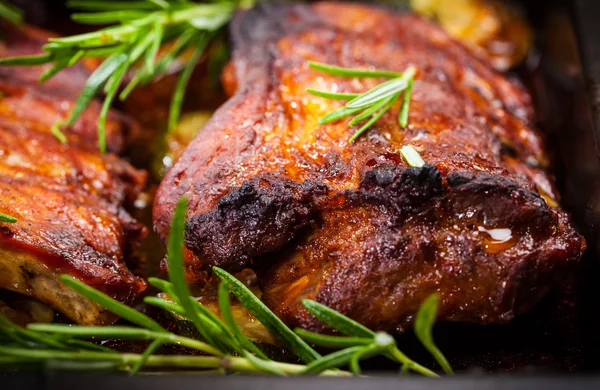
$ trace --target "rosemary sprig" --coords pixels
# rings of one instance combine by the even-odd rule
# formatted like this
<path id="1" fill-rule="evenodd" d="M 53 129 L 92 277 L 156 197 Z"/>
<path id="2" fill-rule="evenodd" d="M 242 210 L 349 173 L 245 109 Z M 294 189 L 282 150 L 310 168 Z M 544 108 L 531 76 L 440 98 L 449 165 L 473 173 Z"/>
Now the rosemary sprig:
<path id="1" fill-rule="evenodd" d="M 102 306 L 137 326 L 84 326 L 57 324 L 32 324 L 26 329 L 18 328 L 0 314 L 0 368 L 26 364 L 73 370 L 124 370 L 132 374 L 143 368 L 159 368 L 200 369 L 210 373 L 217 369 L 229 372 L 258 373 L 273 375 L 324 375 L 343 376 L 352 374 L 339 369 L 348 366 L 355 375 L 360 375 L 360 360 L 380 354 L 402 364 L 404 372 L 409 370 L 429 376 L 437 375 L 405 356 L 398 348 L 390 335 L 381 332 L 376 333 L 335 311 L 314 301 L 306 300 L 302 303 L 313 315 L 346 336 L 326 336 L 299 329 L 293 332 L 242 283 L 224 270 L 215 267 L 214 271 L 222 279 L 219 289 L 219 306 L 224 322 L 191 296 L 184 277 L 183 246 L 186 203 L 184 198 L 178 205 L 175 212 L 168 243 L 169 281 L 151 278 L 150 283 L 168 294 L 174 301 L 169 301 L 156 297 L 146 297 L 145 302 L 184 317 L 196 327 L 203 340 L 198 340 L 169 332 L 151 318 L 70 277 L 62 276 L 63 282 L 90 300 Z M 281 342 L 307 364 L 292 364 L 271 360 L 258 346 L 251 343 L 237 326 L 231 311 L 230 293 L 234 294 L 238 300 Z M 447 363 L 433 342 L 430 332 L 438 303 L 435 297 L 429 300 L 418 315 L 415 332 L 448 373 Z M 144 354 L 121 353 L 84 340 L 108 338 L 151 341 Z M 200 352 L 208 356 L 166 356 L 153 354 L 164 344 L 177 344 Z M 307 342 L 317 346 L 341 349 L 321 357 Z"/>
<path id="2" fill-rule="evenodd" d="M 64 125 L 68 128 L 74 124 L 98 92 L 102 91 L 105 96 L 101 112 L 98 119 L 98 143 L 101 151 L 106 152 L 105 125 L 109 109 L 114 99 L 118 96 L 120 100 L 125 100 L 135 86 L 146 83 L 166 73 L 172 63 L 184 52 L 189 49 L 193 51 L 178 79 L 170 107 L 169 129 L 173 130 L 178 120 L 185 90 L 193 69 L 200 59 L 205 48 L 216 32 L 228 22 L 239 2 L 223 0 L 209 3 L 196 3 L 185 1 L 146 0 L 130 1 L 70 0 L 67 5 L 89 12 L 72 14 L 72 18 L 79 23 L 95 25 L 114 24 L 109 27 L 93 32 L 60 38 L 50 38 L 49 43 L 44 46 L 44 54 L 0 59 L 0 65 L 38 65 L 50 63 L 54 65 L 40 77 L 40 81 L 46 81 L 61 71 L 86 58 L 104 58 L 103 62 L 90 76 Z M 174 42 L 171 48 L 162 56 L 158 55 L 160 46 L 169 42 Z M 119 95 L 119 90 L 128 71 L 132 75 L 132 79 Z M 66 139 L 57 127 L 52 131 L 63 143 Z"/>
<path id="3" fill-rule="evenodd" d="M 391 79 L 362 94 L 346 93 L 336 93 L 311 89 L 305 90 L 310 94 L 320 97 L 337 100 L 348 100 L 347 104 L 343 107 L 330 113 L 319 119 L 319 124 L 331 123 L 349 116 L 355 115 L 348 125 L 353 126 L 366 121 L 348 140 L 353 142 L 368 129 L 398 102 L 401 96 L 403 97 L 398 119 L 400 126 L 405 129 L 408 124 L 408 113 L 411 94 L 416 68 L 411 66 L 402 73 L 390 71 L 346 68 L 315 62 L 309 62 L 309 67 L 328 74 L 341 77 L 366 77 L 389 78 Z"/>
<path id="4" fill-rule="evenodd" d="M 0 223 L 14 223 L 18 222 L 18 219 L 9 215 L 2 213 L 0 213 Z"/>

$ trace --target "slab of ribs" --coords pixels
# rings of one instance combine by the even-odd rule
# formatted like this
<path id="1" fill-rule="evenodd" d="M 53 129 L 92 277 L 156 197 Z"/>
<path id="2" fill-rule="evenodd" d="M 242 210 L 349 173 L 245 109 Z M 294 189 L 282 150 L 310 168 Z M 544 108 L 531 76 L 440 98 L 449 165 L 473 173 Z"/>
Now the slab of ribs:
<path id="1" fill-rule="evenodd" d="M 43 85 L 36 81 L 49 66 L 41 67 L 0 67 L 0 212 L 18 218 L 18 223 L 0 223 L 0 287 L 32 297 L 52 307 L 77 323 L 88 324 L 108 324 L 116 319 L 112 314 L 63 285 L 58 278 L 62 274 L 69 274 L 125 303 L 132 303 L 137 295 L 146 288 L 145 281 L 133 275 L 125 265 L 125 259 L 130 256 L 139 241 L 146 233 L 146 229 L 129 215 L 122 206 L 133 200 L 143 187 L 146 175 L 115 155 L 123 146 L 126 133 L 136 131 L 134 122 L 114 112 L 110 115 L 107 125 L 107 146 L 112 153 L 102 155 L 98 148 L 97 121 L 101 105 L 96 101 L 71 129 L 64 130 L 68 142 L 64 143 L 51 133 L 54 123 L 66 120 L 90 72 L 83 66 L 76 66 L 61 73 Z M 23 29 L 5 26 L 0 56 L 38 54 L 48 37 L 47 33 L 28 27 Z"/>
<path id="2" fill-rule="evenodd" d="M 155 230 L 165 238 L 176 202 L 185 195 L 189 201 L 186 231 L 188 278 L 200 284 L 214 265 L 233 271 L 250 267 L 257 272 L 265 303 L 288 324 L 322 332 L 326 328 L 303 308 L 301 299 L 314 299 L 374 329 L 399 330 L 410 324 L 421 303 L 432 293 L 440 293 L 440 320 L 480 323 L 505 322 L 530 308 L 574 267 L 586 246 L 584 240 L 573 228 L 567 214 L 560 209 L 540 132 L 535 129 L 531 98 L 521 85 L 508 79 L 433 24 L 414 15 L 398 14 L 369 6 L 337 3 L 296 4 L 268 3 L 238 14 L 232 23 L 233 57 L 222 79 L 231 97 L 214 115 L 163 180 L 155 199 Z M 305 89 L 362 93 L 384 80 L 334 77 L 309 68 L 309 60 L 345 67 L 402 71 L 411 66 L 417 67 L 407 130 L 398 125 L 399 103 L 354 143 L 347 142 L 358 127 L 349 126 L 348 119 L 320 126 L 318 118 L 343 106 L 344 102 L 311 96 Z M 409 167 L 397 151 L 407 143 L 415 147 L 428 164 L 421 168 Z"/>
<path id="3" fill-rule="evenodd" d="M 432 23 L 416 16 L 364 5 L 325 3 L 264 3 L 236 14 L 229 28 L 234 54 L 222 77 L 230 97 L 194 139 L 160 185 L 154 204 L 154 229 L 166 241 L 176 203 L 185 195 L 189 201 L 185 239 L 187 280 L 200 286 L 211 278 L 211 265 L 235 272 L 249 267 L 256 272 L 265 303 L 289 325 L 317 331 L 329 330 L 302 307 L 302 298 L 314 299 L 376 330 L 401 330 L 410 325 L 419 306 L 432 292 L 440 295 L 439 319 L 475 323 L 503 323 L 531 307 L 573 270 L 586 246 L 560 205 L 540 132 L 535 127 L 531 98 L 519 83 L 506 77 Z M 100 108 L 94 103 L 67 134 L 67 144 L 52 135 L 52 124 L 66 118 L 90 70 L 79 64 L 42 85 L 36 81 L 43 69 L 0 67 L 0 212 L 19 218 L 17 224 L 0 223 L 0 287 L 28 295 L 48 304 L 78 323 L 97 324 L 115 321 L 109 314 L 60 284 L 58 274 L 68 273 L 130 305 L 145 287 L 145 282 L 131 273 L 124 264 L 146 232 L 124 209 L 143 188 L 145 175 L 117 156 L 136 124 L 114 111 L 108 121 L 108 155 L 97 152 L 96 119 Z M 306 88 L 361 94 L 384 80 L 335 77 L 309 68 L 309 60 L 345 67 L 402 71 L 412 65 L 417 69 L 406 130 L 399 127 L 397 104 L 354 143 L 348 141 L 357 128 L 344 119 L 322 126 L 318 118 L 343 106 L 344 102 L 309 95 Z M 33 29 L 6 32 L 1 55 L 37 53 L 47 36 Z M 410 143 L 427 163 L 422 168 L 410 167 L 397 151 Z"/>

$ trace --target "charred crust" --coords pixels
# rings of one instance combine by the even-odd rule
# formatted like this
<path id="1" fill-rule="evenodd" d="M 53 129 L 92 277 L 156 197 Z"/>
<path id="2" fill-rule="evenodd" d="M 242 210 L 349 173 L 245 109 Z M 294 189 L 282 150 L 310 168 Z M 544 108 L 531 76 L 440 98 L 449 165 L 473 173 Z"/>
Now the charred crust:
<path id="1" fill-rule="evenodd" d="M 308 181 L 302 183 L 270 177 L 259 177 L 246 182 L 239 188 L 232 190 L 220 200 L 214 209 L 204 214 L 191 218 L 186 225 L 186 246 L 202 259 L 206 263 L 213 265 L 226 266 L 230 269 L 239 269 L 248 263 L 253 257 L 280 249 L 293 238 L 299 230 L 316 222 L 318 218 L 317 199 L 326 195 L 327 187 Z"/>
<path id="2" fill-rule="evenodd" d="M 448 175 L 447 180 L 449 186 L 452 190 L 453 196 L 452 206 L 457 214 L 462 210 L 472 209 L 486 225 L 510 227 L 516 229 L 528 227 L 534 228 L 537 235 L 548 235 L 558 224 L 558 216 L 546 203 L 540 195 L 528 186 L 524 186 L 509 178 L 486 173 L 456 172 Z"/>
<path id="3" fill-rule="evenodd" d="M 388 165 L 367 171 L 363 176 L 357 195 L 350 197 L 363 203 L 370 204 L 383 205 L 394 210 L 396 214 L 401 215 L 416 211 L 426 204 L 428 200 L 442 195 L 444 191 L 441 172 L 435 167 L 427 164 L 421 168 L 410 167 L 405 169 L 392 165 Z"/>

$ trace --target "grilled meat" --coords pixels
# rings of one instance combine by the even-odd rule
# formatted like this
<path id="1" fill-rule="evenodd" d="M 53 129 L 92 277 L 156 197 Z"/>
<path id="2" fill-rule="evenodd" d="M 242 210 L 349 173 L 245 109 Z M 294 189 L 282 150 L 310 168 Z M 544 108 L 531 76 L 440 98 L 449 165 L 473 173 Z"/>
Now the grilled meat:
<path id="1" fill-rule="evenodd" d="M 551 176 L 546 171 L 548 163 L 540 133 L 533 126 L 534 117 L 529 95 L 518 83 L 508 79 L 430 22 L 413 15 L 392 13 L 383 9 L 342 3 L 272 4 L 239 13 L 232 23 L 233 59 L 223 78 L 232 95 L 200 132 L 162 182 L 154 204 L 155 230 L 165 238 L 175 204 L 183 195 L 189 198 L 186 233 L 189 280 L 202 281 L 209 265 L 217 265 L 232 270 L 250 266 L 258 272 L 265 303 L 290 325 L 320 331 L 328 330 L 301 307 L 302 298 L 316 300 L 374 329 L 402 329 L 410 324 L 420 303 L 433 292 L 441 295 L 439 319 L 477 323 L 505 322 L 530 308 L 574 267 L 586 247 L 583 238 L 574 230 L 566 213 L 560 209 Z M 307 94 L 306 88 L 344 92 L 364 92 L 383 80 L 340 78 L 310 70 L 308 60 L 349 67 L 403 70 L 413 64 L 417 69 L 407 130 L 399 128 L 397 105 L 372 126 L 368 133 L 352 144 L 347 141 L 356 130 L 345 120 L 320 126 L 316 120 L 344 104 Z M 428 164 L 422 168 L 408 167 L 397 151 L 404 144 L 412 144 Z"/>
<path id="2" fill-rule="evenodd" d="M 76 322 L 84 324 L 105 324 L 116 320 L 113 315 L 64 286 L 59 280 L 60 274 L 69 274 L 123 302 L 130 303 L 146 286 L 145 282 L 131 273 L 124 262 L 147 231 L 126 212 L 123 206 L 134 199 L 144 185 L 145 175 L 114 154 L 103 155 L 98 151 L 96 119 L 99 113 L 99 103 L 91 106 L 72 129 L 63 130 L 68 140 L 65 145 L 52 134 L 51 126 L 58 121 L 66 119 L 89 73 L 85 67 L 77 66 L 61 73 L 47 85 L 37 83 L 37 79 L 46 67 L 0 67 L 0 212 L 19 218 L 16 224 L 0 223 L 0 287 L 27 295 L 50 305 Z M 38 53 L 48 34 L 29 28 L 18 29 L 7 27 L 4 31 L 4 40 L 0 55 L 8 56 Z M 107 142 L 111 151 L 118 152 L 123 144 L 124 134 L 135 130 L 135 124 L 113 111 L 107 125 Z"/>

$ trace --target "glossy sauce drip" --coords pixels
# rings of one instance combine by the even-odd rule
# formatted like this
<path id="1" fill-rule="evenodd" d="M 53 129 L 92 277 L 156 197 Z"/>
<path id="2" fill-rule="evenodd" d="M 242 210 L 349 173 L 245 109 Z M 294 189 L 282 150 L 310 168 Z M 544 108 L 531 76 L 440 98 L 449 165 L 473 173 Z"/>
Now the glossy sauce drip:
<path id="1" fill-rule="evenodd" d="M 518 242 L 518 237 L 514 235 L 511 229 L 507 228 L 486 228 L 482 226 L 478 226 L 477 229 L 481 236 L 485 252 L 492 254 L 498 253 L 511 248 Z"/>

